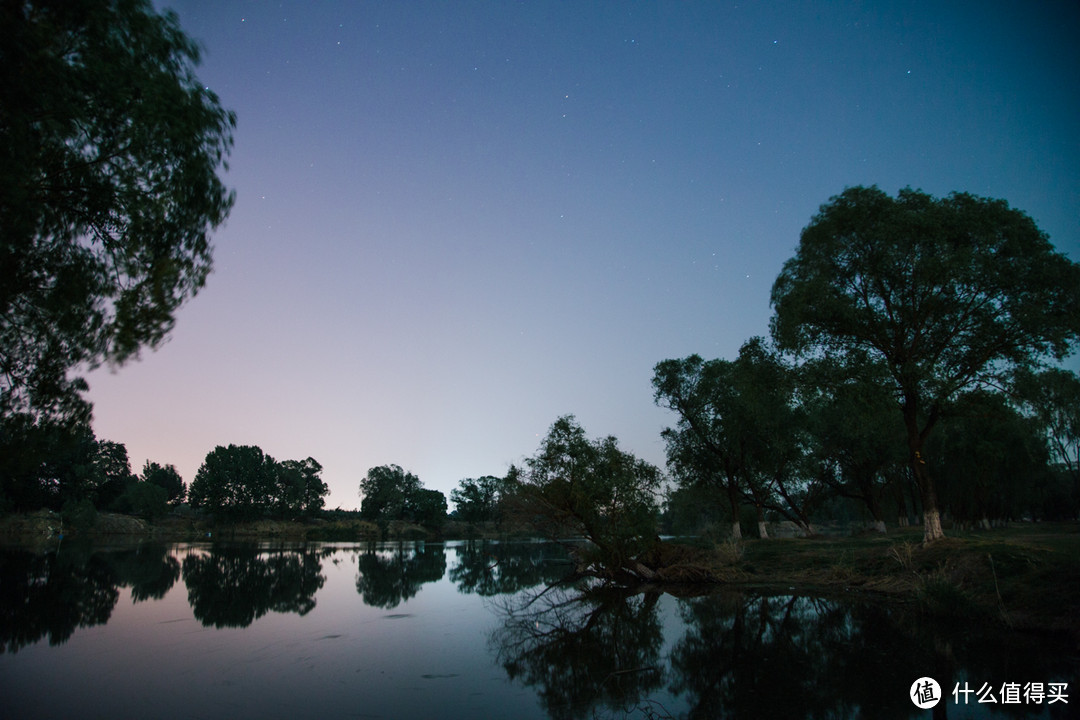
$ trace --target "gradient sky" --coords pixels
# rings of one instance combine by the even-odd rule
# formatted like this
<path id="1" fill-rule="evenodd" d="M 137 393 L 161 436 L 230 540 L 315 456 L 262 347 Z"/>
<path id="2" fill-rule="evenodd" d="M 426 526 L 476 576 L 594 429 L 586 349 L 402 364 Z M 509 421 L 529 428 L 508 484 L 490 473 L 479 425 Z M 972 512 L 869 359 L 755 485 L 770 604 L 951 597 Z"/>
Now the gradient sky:
<path id="1" fill-rule="evenodd" d="M 174 464 L 189 484 L 207 453 L 219 444 L 255 444 L 279 460 L 315 457 L 331 490 L 326 507 L 359 507 L 358 484 L 371 466 L 397 463 L 447 495 L 461 478 L 500 474 L 532 453 L 556 417 L 573 412 L 590 436 L 615 435 L 623 448 L 663 467 L 661 432 L 674 419 L 652 401 L 652 367 L 661 360 L 692 354 L 732 358 L 747 338 L 768 332 L 770 286 L 817 208 L 848 186 L 876 184 L 891 194 L 908 185 L 941 197 L 954 190 L 1003 199 L 1030 214 L 1061 251 L 1080 261 L 1080 6 L 1075 2 L 668 2 L 192 2 L 159 2 L 178 11 L 183 28 L 205 46 L 199 77 L 239 118 L 227 181 L 237 192 L 236 208 L 215 237 L 215 269 L 203 291 L 180 310 L 170 342 L 117 370 L 89 374 L 97 437 L 125 443 L 137 473 L 145 460 Z"/>

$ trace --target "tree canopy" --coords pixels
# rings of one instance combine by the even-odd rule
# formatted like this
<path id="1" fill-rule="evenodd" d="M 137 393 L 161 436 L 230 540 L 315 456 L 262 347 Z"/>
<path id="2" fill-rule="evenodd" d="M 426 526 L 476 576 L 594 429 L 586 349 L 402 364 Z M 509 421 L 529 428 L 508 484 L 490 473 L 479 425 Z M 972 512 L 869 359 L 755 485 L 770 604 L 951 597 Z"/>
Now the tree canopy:
<path id="1" fill-rule="evenodd" d="M 94 2 L 34 1 L 0 3 L 0 385 L 0 415 L 25 412 L 41 417 L 88 419 L 90 406 L 80 395 L 86 382 L 68 375 L 75 367 L 127 361 L 143 347 L 158 345 L 173 327 L 175 310 L 203 286 L 211 267 L 210 231 L 223 222 L 235 198 L 217 175 L 231 147 L 236 118 L 193 74 L 201 56 L 198 46 L 182 32 L 175 12 L 156 13 L 148 0 L 99 0 Z"/>
<path id="2" fill-rule="evenodd" d="M 904 420 L 910 463 L 922 495 L 926 541 L 942 537 L 936 489 L 923 452 L 924 442 L 949 402 L 964 390 L 1003 382 L 1014 368 L 1033 366 L 1048 358 L 1062 359 L 1080 339 L 1080 267 L 1055 249 L 1029 216 L 1001 201 L 958 192 L 941 199 L 907 188 L 893 198 L 877 188 L 854 187 L 829 200 L 802 232 L 796 255 L 786 262 L 772 289 L 772 334 L 780 347 L 804 355 L 825 355 L 845 362 L 879 361 L 887 370 Z"/>
<path id="3" fill-rule="evenodd" d="M 759 533 L 764 534 L 764 511 L 771 510 L 809 530 L 808 506 L 814 499 L 814 486 L 799 466 L 805 450 L 807 423 L 803 408 L 794 400 L 799 381 L 796 372 L 759 338 L 753 338 L 743 345 L 736 360 L 704 360 L 696 354 L 682 360 L 664 360 L 653 369 L 654 401 L 675 411 L 680 416 L 676 427 L 664 430 L 669 464 L 679 482 L 685 485 L 705 484 L 726 496 L 733 523 L 732 536 L 740 538 L 738 506 L 744 499 L 758 511 Z"/>
<path id="4" fill-rule="evenodd" d="M 466 478 L 459 481 L 459 487 L 451 490 L 450 499 L 455 505 L 455 513 L 458 518 L 466 522 L 476 524 L 495 520 L 498 514 L 498 504 L 504 482 L 502 478 L 491 476 L 484 476 L 479 478 Z"/>
<path id="5" fill-rule="evenodd" d="M 627 575 L 637 579 L 653 579 L 654 571 L 643 562 L 643 556 L 657 545 L 658 494 L 663 476 L 657 468 L 620 449 L 614 436 L 590 441 L 573 416 L 564 416 L 555 421 L 534 456 L 527 459 L 523 470 L 512 469 L 511 476 L 520 488 L 514 500 L 520 504 L 519 511 L 535 529 L 552 538 L 583 537 L 592 542 L 593 549 L 574 548 L 582 570 L 605 576 Z"/>
<path id="6" fill-rule="evenodd" d="M 377 523 L 382 531 L 386 532 L 391 523 L 416 523 L 432 529 L 439 528 L 446 516 L 446 497 L 440 491 L 423 488 L 418 477 L 395 464 L 371 468 L 360 484 L 359 492 L 362 497 L 360 513 L 363 519 Z"/>
<path id="7" fill-rule="evenodd" d="M 322 508 L 325 496 L 330 491 L 320 476 L 322 466 L 313 459 L 278 462 L 257 447 L 229 445 L 217 447 L 208 454 L 191 485 L 188 495 L 191 507 L 204 509 L 230 519 L 252 519 L 264 516 L 293 517 L 316 512 Z"/>

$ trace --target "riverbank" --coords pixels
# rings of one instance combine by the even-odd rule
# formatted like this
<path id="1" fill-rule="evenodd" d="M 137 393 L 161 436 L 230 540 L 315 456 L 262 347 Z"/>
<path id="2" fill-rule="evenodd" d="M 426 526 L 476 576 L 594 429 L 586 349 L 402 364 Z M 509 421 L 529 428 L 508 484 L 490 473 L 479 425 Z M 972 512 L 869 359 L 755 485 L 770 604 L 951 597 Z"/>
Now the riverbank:
<path id="1" fill-rule="evenodd" d="M 697 561 L 674 562 L 663 574 L 666 579 L 677 580 L 680 573 L 708 574 L 719 583 L 750 589 L 887 596 L 916 603 L 925 613 L 939 618 L 978 619 L 1016 629 L 1067 632 L 1080 644 L 1080 523 L 1039 523 L 982 531 L 954 531 L 945 540 L 923 547 L 921 528 L 897 529 L 886 535 L 866 535 L 842 538 L 758 539 L 717 545 L 696 556 Z M 690 593 L 697 592 L 696 583 L 685 588 Z"/>

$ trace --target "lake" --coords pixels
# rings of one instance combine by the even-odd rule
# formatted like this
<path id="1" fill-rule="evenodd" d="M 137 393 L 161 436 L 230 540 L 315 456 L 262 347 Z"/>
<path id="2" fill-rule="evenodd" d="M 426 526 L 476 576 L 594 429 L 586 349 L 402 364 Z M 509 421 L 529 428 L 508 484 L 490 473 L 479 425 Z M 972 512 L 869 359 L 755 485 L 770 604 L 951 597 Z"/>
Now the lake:
<path id="1" fill-rule="evenodd" d="M 559 546 L 543 543 L 223 543 L 145 544 L 127 547 L 94 547 L 64 542 L 48 552 L 0 548 L 0 714 L 7 718 L 566 718 L 1074 717 L 1080 697 L 1072 697 L 1080 665 L 1075 644 L 1052 637 L 998 631 L 964 619 L 926 617 L 911 603 L 799 593 L 796 589 L 635 594 L 585 583 L 557 584 L 570 568 Z M 919 709 L 914 701 L 935 695 L 932 687 L 915 683 L 926 676 L 939 683 L 934 710 Z"/>

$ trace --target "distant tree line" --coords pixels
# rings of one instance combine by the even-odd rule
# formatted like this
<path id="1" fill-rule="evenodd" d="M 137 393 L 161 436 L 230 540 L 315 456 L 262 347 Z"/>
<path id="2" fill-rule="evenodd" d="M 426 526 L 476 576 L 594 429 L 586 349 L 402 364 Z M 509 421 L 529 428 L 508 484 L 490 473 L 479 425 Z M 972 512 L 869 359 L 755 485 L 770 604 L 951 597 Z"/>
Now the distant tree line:
<path id="1" fill-rule="evenodd" d="M 125 445 L 121 443 L 97 439 L 89 426 L 79 423 L 71 425 L 43 420 L 35 421 L 26 414 L 0 419 L 0 511 L 32 511 L 43 508 L 74 513 L 80 508 L 83 515 L 107 510 L 132 514 L 155 519 L 185 501 L 187 488 L 174 466 L 147 461 L 139 475 L 133 474 Z"/>
<path id="2" fill-rule="evenodd" d="M 126 446 L 121 443 L 97 439 L 89 426 L 79 423 L 70 426 L 20 415 L 0 420 L 0 512 L 28 512 L 44 508 L 65 513 L 85 524 L 92 523 L 95 512 L 112 511 L 156 520 L 187 501 L 192 508 L 226 520 L 246 520 L 266 517 L 291 519 L 316 515 L 323 507 L 328 488 L 321 478 L 322 466 L 313 459 L 276 461 L 256 446 L 219 446 L 208 454 L 189 489 L 174 466 L 147 461 L 138 476 L 132 472 Z"/>

